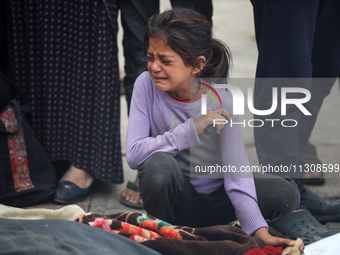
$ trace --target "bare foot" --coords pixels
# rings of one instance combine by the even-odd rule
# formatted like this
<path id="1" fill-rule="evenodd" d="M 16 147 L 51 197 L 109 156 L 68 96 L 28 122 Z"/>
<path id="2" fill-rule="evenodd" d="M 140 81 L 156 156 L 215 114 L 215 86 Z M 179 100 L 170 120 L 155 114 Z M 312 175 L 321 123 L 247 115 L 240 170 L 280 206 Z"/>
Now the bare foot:
<path id="1" fill-rule="evenodd" d="M 89 173 L 83 170 L 78 168 L 73 165 L 71 165 L 71 166 L 64 175 L 61 180 L 62 181 L 70 181 L 75 184 L 81 188 L 87 188 L 91 185 L 94 180 L 94 177 Z"/>
<path id="2" fill-rule="evenodd" d="M 139 187 L 138 189 L 139 184 L 139 180 L 137 176 L 136 179 L 134 183 L 130 183 L 125 190 L 122 191 L 121 196 L 121 200 L 120 198 L 121 203 L 127 206 L 134 208 L 143 208 L 143 202 L 140 196 Z"/>

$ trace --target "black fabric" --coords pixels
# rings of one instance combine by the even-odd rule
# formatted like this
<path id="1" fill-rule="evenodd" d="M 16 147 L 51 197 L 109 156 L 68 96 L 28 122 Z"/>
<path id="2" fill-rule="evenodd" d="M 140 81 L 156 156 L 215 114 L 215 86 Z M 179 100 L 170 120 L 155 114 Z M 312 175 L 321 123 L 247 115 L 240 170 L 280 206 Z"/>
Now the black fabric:
<path id="1" fill-rule="evenodd" d="M 5 81 L 3 76 L 1 72 L 0 73 L 0 112 L 6 107 L 11 98 L 10 86 Z"/>
<path id="2" fill-rule="evenodd" d="M 212 0 L 185 0 L 187 1 L 179 0 L 171 0 L 171 3 L 173 7 L 180 7 L 191 8 L 194 10 L 203 14 L 208 21 L 212 22 L 213 9 L 213 5 Z"/>
<path id="3" fill-rule="evenodd" d="M 7 49 L 6 44 L 7 44 L 6 37 L 6 30 L 5 11 L 5 1 L 0 1 L 0 57 L 1 55 L 0 62 L 0 69 L 3 73 L 5 71 L 6 55 L 6 53 L 5 55 Z M 0 105 L 1 106 L 2 101 L 0 99 Z M 0 107 L 0 109 L 1 110 L 2 108 Z M 0 96 L 1 98 L 1 93 Z"/>
<path id="4" fill-rule="evenodd" d="M 159 253 L 124 237 L 116 234 L 79 223 L 60 220 L 24 220 L 0 219 L 0 223 L 1 227 L 0 232 L 0 254 L 12 254 L 57 255 L 73 254 L 71 255 L 85 254 L 89 254 L 93 255 L 97 254 L 104 255 L 108 254 L 113 255 L 131 255 L 135 254 L 148 255 L 157 255 Z"/>
<path id="5" fill-rule="evenodd" d="M 303 155 L 303 149 L 309 138 L 316 121 L 324 99 L 330 92 L 340 72 L 340 35 L 339 31 L 340 21 L 339 11 L 340 7 L 340 1 L 326 0 L 298 1 L 292 0 L 287 1 L 251 0 L 254 8 L 254 15 L 256 38 L 259 54 L 256 73 L 256 78 L 281 78 L 279 83 L 270 79 L 255 79 L 254 104 L 255 109 L 267 109 L 271 102 L 271 92 L 274 84 L 280 91 L 280 87 L 300 87 L 311 91 L 311 99 L 303 105 L 312 115 L 305 115 L 297 108 L 291 108 L 285 116 L 281 115 L 280 99 L 278 103 L 278 107 L 274 113 L 266 116 L 255 115 L 254 119 L 293 119 L 298 122 L 298 126 L 288 128 L 278 125 L 272 127 L 266 124 L 262 127 L 254 129 L 255 144 L 260 165 L 282 166 L 298 166 L 304 164 Z M 296 178 L 296 182 L 301 192 L 301 203 L 297 209 L 306 209 L 306 191 L 300 180 Z M 313 78 L 324 78 L 322 79 L 308 79 L 291 81 L 283 83 L 282 78 L 300 78 L 298 77 Z"/>
<path id="6" fill-rule="evenodd" d="M 116 33 L 118 29 L 117 18 L 118 12 L 116 0 L 94 1 L 90 0 L 78 1 L 24 1 L 6 0 L 7 58 L 6 67 L 7 75 L 13 83 L 27 98 L 32 110 L 32 116 L 31 127 L 39 141 L 51 160 L 63 160 L 71 162 L 74 166 L 92 174 L 95 178 L 106 182 L 117 183 L 123 183 L 123 173 L 121 151 L 120 128 L 120 89 Z M 109 16 L 116 30 L 113 32 Z"/>
<path id="7" fill-rule="evenodd" d="M 13 182 L 13 176 L 9 150 L 7 136 L 13 134 L 9 134 L 4 131 L 4 123 L 0 120 L 0 203 L 8 205 L 21 207 L 41 203 L 51 199 L 55 191 L 56 179 L 55 169 L 47 156 L 24 117 L 21 113 L 19 105 L 15 103 L 16 101 L 12 99 L 11 106 L 15 104 L 17 123 L 17 130 L 23 129 L 30 177 L 31 177 L 31 181 L 34 186 L 35 187 L 21 191 L 16 191 Z"/>

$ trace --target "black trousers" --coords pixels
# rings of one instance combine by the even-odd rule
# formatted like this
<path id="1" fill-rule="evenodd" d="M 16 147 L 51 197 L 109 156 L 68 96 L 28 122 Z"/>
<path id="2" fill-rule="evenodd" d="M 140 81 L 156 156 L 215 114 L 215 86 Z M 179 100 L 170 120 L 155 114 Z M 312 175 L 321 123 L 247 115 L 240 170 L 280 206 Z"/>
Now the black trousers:
<path id="1" fill-rule="evenodd" d="M 340 21 L 340 1 L 332 0 L 251 0 L 253 5 L 256 37 L 259 52 L 254 93 L 254 103 L 256 109 L 269 109 L 271 105 L 271 99 L 272 87 L 277 87 L 279 91 L 283 87 L 300 87 L 311 91 L 311 100 L 303 105 L 312 115 L 307 117 L 296 107 L 290 107 L 285 116 L 281 115 L 281 102 L 279 97 L 278 106 L 275 112 L 269 116 L 253 116 L 257 119 L 295 119 L 299 124 L 293 128 L 288 128 L 278 125 L 271 127 L 269 122 L 263 127 L 254 129 L 255 143 L 259 161 L 263 165 L 294 165 L 298 166 L 304 164 L 303 149 L 311 134 L 324 99 L 329 94 L 332 87 L 340 73 L 340 35 L 339 31 Z M 299 179 L 294 179 L 301 190 L 301 203 L 299 209 L 306 208 L 305 201 L 305 190 Z M 281 82 L 274 82 L 258 78 L 280 78 Z M 282 78 L 306 78 L 298 80 L 282 80 Z M 300 95 L 291 95 L 297 97 Z"/>
<path id="2" fill-rule="evenodd" d="M 164 153 L 155 153 L 146 160 L 141 167 L 138 174 L 140 191 L 144 204 L 144 209 L 151 215 L 173 224 L 195 227 L 203 227 L 223 224 L 227 224 L 236 220 L 235 211 L 227 194 L 226 193 L 223 185 L 209 196 L 197 193 L 194 188 L 186 176 L 182 172 L 175 158 L 168 154 Z M 255 178 L 255 183 L 257 194 L 259 207 L 265 219 L 273 219 L 277 217 L 288 213 L 295 209 L 299 203 L 299 193 L 295 183 L 291 180 L 275 176 L 268 177 L 258 176 L 260 178 Z"/>

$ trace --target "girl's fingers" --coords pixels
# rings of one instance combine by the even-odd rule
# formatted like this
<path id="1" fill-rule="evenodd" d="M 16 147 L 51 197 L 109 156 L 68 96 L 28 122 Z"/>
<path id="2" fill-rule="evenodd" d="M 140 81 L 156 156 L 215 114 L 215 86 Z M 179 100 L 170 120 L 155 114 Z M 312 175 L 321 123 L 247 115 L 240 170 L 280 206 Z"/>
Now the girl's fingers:
<path id="1" fill-rule="evenodd" d="M 219 109 L 208 111 L 207 115 L 216 116 L 222 117 L 228 119 L 226 120 L 231 120 L 231 116 L 229 112 L 225 109 L 223 108 L 219 108 Z"/>
<path id="2" fill-rule="evenodd" d="M 229 113 L 226 109 L 222 108 L 219 108 L 219 109 L 208 111 L 206 115 L 201 116 L 199 119 L 195 120 L 195 124 L 198 134 L 201 134 L 207 126 L 212 125 L 216 128 L 215 133 L 220 133 L 220 132 L 224 127 L 231 119 L 231 117 Z"/>
<path id="3" fill-rule="evenodd" d="M 223 108 L 222 107 L 223 111 L 221 114 L 222 115 L 227 119 L 230 121 L 231 119 L 230 113 L 225 109 Z"/>
<path id="4" fill-rule="evenodd" d="M 210 122 L 211 120 L 214 127 L 215 125 L 216 129 L 215 133 L 220 133 L 220 131 L 224 128 L 225 124 L 227 124 L 230 119 L 231 121 L 231 117 L 228 111 L 223 108 L 221 108 L 219 109 L 210 111 L 209 113 L 208 111 Z"/>

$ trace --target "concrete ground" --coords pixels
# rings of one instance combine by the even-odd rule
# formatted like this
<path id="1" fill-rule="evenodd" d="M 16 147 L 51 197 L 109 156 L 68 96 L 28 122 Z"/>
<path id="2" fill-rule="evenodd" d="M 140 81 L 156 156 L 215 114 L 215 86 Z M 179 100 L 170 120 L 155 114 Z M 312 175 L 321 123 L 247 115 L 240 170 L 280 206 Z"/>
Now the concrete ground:
<path id="1" fill-rule="evenodd" d="M 214 10 L 213 20 L 215 37 L 225 42 L 231 49 L 233 56 L 233 66 L 231 72 L 231 78 L 253 78 L 255 73 L 257 54 L 257 50 L 254 35 L 252 7 L 249 0 L 213 0 Z M 312 135 L 312 142 L 316 145 L 320 157 L 323 163 L 332 164 L 340 164 L 340 112 L 339 87 L 336 83 L 330 96 L 326 98 L 317 123 Z M 134 209 L 126 207 L 119 203 L 120 192 L 125 188 L 127 181 L 134 181 L 137 172 L 130 169 L 126 162 L 125 155 L 125 147 L 127 124 L 128 122 L 126 106 L 124 95 L 121 95 L 121 130 L 125 183 L 120 185 L 109 184 L 97 181 L 94 185 L 90 195 L 83 201 L 77 204 L 87 211 L 106 214 L 110 214 L 123 211 L 139 211 Z M 326 183 L 321 186 L 310 186 L 310 188 L 318 194 L 331 199 L 340 198 L 340 173 L 335 174 L 326 173 Z M 243 128 L 244 142 L 248 155 L 250 161 L 252 165 L 258 164 L 254 143 L 253 134 L 253 130 L 249 128 Z M 50 202 L 34 207 L 40 207 L 57 208 L 61 206 Z M 161 11 L 170 6 L 168 1 L 161 0 Z M 122 51 L 120 45 L 120 69 L 123 70 L 124 61 Z M 118 40 L 121 43 L 122 35 L 122 30 L 120 29 Z"/>

